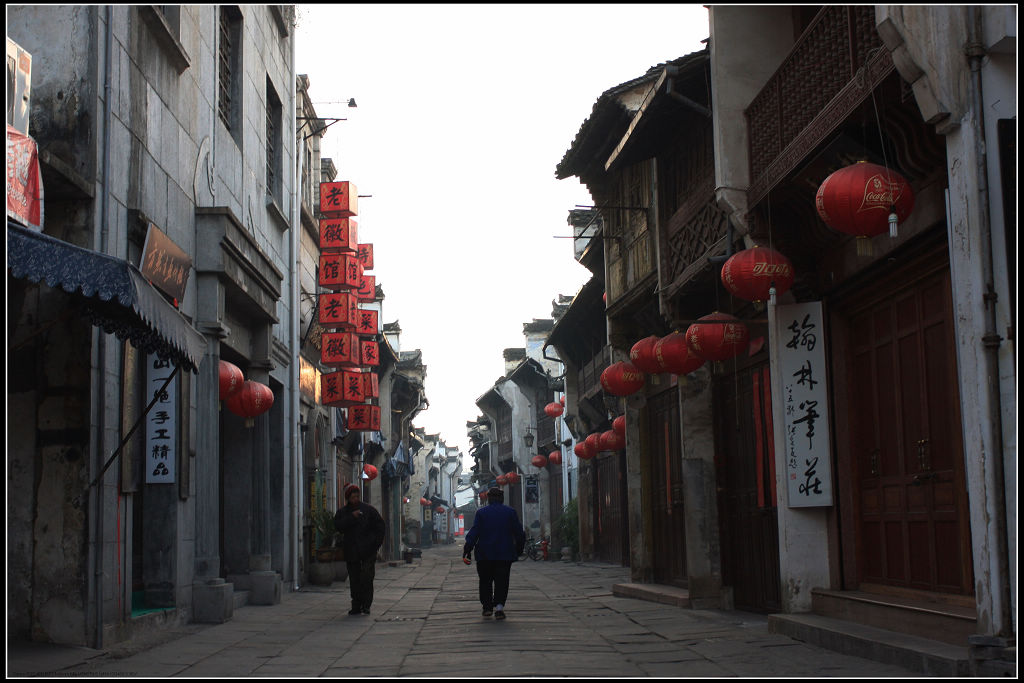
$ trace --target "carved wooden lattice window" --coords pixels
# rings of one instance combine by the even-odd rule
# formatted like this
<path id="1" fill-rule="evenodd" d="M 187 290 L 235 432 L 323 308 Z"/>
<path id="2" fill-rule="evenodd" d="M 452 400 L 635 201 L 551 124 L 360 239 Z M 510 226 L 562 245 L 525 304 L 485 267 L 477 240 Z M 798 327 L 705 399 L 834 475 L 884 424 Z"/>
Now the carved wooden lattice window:
<path id="1" fill-rule="evenodd" d="M 695 190 L 693 198 L 680 209 L 669 225 L 667 266 L 669 270 L 668 282 L 673 283 L 693 263 L 703 256 L 721 237 L 727 234 L 729 217 L 727 213 L 719 209 L 714 199 L 714 179 L 710 179 Z"/>

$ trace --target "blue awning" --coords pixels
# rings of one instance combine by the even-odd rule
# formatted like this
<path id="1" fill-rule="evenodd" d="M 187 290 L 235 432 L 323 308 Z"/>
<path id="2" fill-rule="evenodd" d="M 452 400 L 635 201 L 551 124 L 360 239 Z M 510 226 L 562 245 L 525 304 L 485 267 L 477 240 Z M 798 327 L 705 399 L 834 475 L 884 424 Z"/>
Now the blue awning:
<path id="1" fill-rule="evenodd" d="M 123 340 L 127 339 L 137 348 L 196 372 L 205 352 L 206 340 L 145 278 L 134 265 L 124 260 L 77 246 L 38 232 L 26 229 L 8 220 L 7 235 L 7 264 L 13 277 L 62 289 L 81 303 L 81 311 L 93 324 Z"/>

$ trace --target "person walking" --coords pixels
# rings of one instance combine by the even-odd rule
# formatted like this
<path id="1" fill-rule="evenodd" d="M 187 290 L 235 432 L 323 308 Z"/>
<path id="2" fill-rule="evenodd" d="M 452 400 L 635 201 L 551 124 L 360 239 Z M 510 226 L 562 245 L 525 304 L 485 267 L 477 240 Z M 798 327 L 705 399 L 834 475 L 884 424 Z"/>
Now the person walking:
<path id="1" fill-rule="evenodd" d="M 495 619 L 506 619 L 504 609 L 509 589 L 511 565 L 522 554 L 525 543 L 525 534 L 515 509 L 503 504 L 504 495 L 500 488 L 493 487 L 488 490 L 488 505 L 476 512 L 473 525 L 466 537 L 463 553 L 464 559 L 468 559 L 474 550 L 479 580 L 479 598 L 483 608 L 483 616 L 488 617 L 493 614 Z"/>
<path id="2" fill-rule="evenodd" d="M 335 527 L 343 536 L 343 547 L 349 576 L 352 605 L 349 615 L 369 614 L 373 598 L 373 584 L 377 551 L 383 544 L 385 533 L 385 524 L 379 512 L 371 505 L 361 502 L 360 488 L 355 484 L 347 484 L 344 489 L 345 505 L 336 512 L 335 519 Z"/>

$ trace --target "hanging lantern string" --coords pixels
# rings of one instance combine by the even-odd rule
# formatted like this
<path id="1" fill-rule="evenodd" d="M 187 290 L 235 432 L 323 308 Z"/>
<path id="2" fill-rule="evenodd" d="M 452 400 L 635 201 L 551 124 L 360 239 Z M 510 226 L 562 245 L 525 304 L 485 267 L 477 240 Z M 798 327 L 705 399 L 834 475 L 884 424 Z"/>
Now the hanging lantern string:
<path id="1" fill-rule="evenodd" d="M 886 180 L 890 203 L 890 213 L 888 217 L 889 229 L 890 238 L 896 238 L 898 235 L 897 229 L 898 221 L 898 217 L 895 210 L 895 198 L 893 197 L 892 182 L 887 156 L 886 146 L 883 134 L 883 130 L 876 98 L 875 93 L 876 88 L 872 88 L 871 93 L 872 102 L 876 119 L 882 152 L 883 157 L 883 161 L 887 174 Z M 867 58 L 869 62 L 875 53 L 883 48 L 879 47 L 869 51 Z M 862 65 L 859 71 L 863 71 L 866 68 Z"/>

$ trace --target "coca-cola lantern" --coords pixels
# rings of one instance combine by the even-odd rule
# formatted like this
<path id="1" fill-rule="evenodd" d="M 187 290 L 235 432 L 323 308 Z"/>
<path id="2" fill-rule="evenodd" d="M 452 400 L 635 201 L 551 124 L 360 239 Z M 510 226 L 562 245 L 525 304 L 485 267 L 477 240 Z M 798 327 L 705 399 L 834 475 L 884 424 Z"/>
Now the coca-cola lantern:
<path id="1" fill-rule="evenodd" d="M 562 463 L 562 459 L 561 452 L 556 450 L 551 452 L 547 457 L 548 462 L 553 465 L 559 465 Z"/>
<path id="2" fill-rule="evenodd" d="M 720 274 L 723 284 L 733 295 L 746 301 L 757 302 L 768 301 L 770 287 L 775 286 L 776 295 L 780 296 L 792 286 L 794 275 L 792 264 L 784 255 L 773 249 L 757 246 L 738 252 L 728 259 L 723 266 Z"/>
<path id="3" fill-rule="evenodd" d="M 897 225 L 905 220 L 913 210 L 914 197 L 909 184 L 904 177 L 895 171 L 866 161 L 862 161 L 835 171 L 824 180 L 816 193 L 815 202 L 818 214 L 830 228 L 848 234 L 857 236 L 857 254 L 870 254 L 870 238 L 889 230 L 891 237 L 897 237 Z"/>
<path id="4" fill-rule="evenodd" d="M 663 372 L 655 355 L 655 348 L 659 340 L 658 336 L 652 335 L 640 340 L 633 345 L 630 351 L 630 360 L 638 369 L 646 373 L 653 374 Z"/>
<path id="5" fill-rule="evenodd" d="M 624 437 L 625 435 L 626 423 L 626 419 L 625 414 L 621 416 L 617 417 L 613 420 L 612 425 L 613 429 L 619 434 Z"/>
<path id="6" fill-rule="evenodd" d="M 531 460 L 531 464 L 535 467 L 540 468 L 545 468 L 548 464 L 548 459 L 544 456 L 539 454 L 534 456 Z"/>
<path id="7" fill-rule="evenodd" d="M 219 399 L 225 400 L 239 391 L 242 387 L 244 381 L 244 376 L 240 368 L 233 364 L 223 360 L 219 360 Z"/>
<path id="8" fill-rule="evenodd" d="M 363 471 L 366 476 L 369 480 L 374 480 L 378 475 L 378 469 L 374 466 L 370 464 L 364 464 Z"/>
<path id="9" fill-rule="evenodd" d="M 593 433 L 588 435 L 584 441 L 587 452 L 591 458 L 596 457 L 599 450 L 599 445 L 600 433 Z"/>
<path id="10" fill-rule="evenodd" d="M 503 474 L 496 477 L 496 483 L 500 486 L 505 486 L 508 482 L 507 475 Z"/>
<path id="11" fill-rule="evenodd" d="M 604 451 L 617 451 L 625 448 L 625 438 L 613 429 L 603 432 L 599 437 L 599 450 Z"/>
<path id="12" fill-rule="evenodd" d="M 668 372 L 678 375 L 683 375 L 691 373 L 703 365 L 705 360 L 692 352 L 687 343 L 685 334 L 678 332 L 674 332 L 660 339 L 655 348 L 655 354 L 662 372 Z"/>
<path id="13" fill-rule="evenodd" d="M 520 475 L 516 472 L 511 472 L 506 475 L 508 485 L 514 485 L 519 483 L 521 479 Z"/>
<path id="14" fill-rule="evenodd" d="M 686 333 L 687 344 L 692 352 L 705 360 L 722 361 L 736 357 L 748 349 L 749 339 L 749 332 L 745 324 L 729 314 L 715 312 L 701 318 L 689 327 Z"/>
<path id="15" fill-rule="evenodd" d="M 626 396 L 637 392 L 645 385 L 645 375 L 633 363 L 626 361 L 620 361 L 610 365 L 601 373 L 600 380 L 603 389 L 608 393 L 618 396 Z"/>
<path id="16" fill-rule="evenodd" d="M 574 447 L 574 452 L 577 457 L 584 460 L 590 460 L 593 456 L 588 450 L 585 441 L 579 441 Z"/>
<path id="17" fill-rule="evenodd" d="M 254 418 L 266 412 L 272 407 L 274 400 L 274 394 L 267 385 L 247 379 L 242 385 L 241 389 L 227 399 L 225 404 L 232 413 L 245 419 L 245 427 L 252 427 L 254 423 Z"/>
<path id="18" fill-rule="evenodd" d="M 564 406 L 560 403 L 556 402 L 551 402 L 544 407 L 544 411 L 546 415 L 553 418 L 562 415 L 564 410 Z"/>

